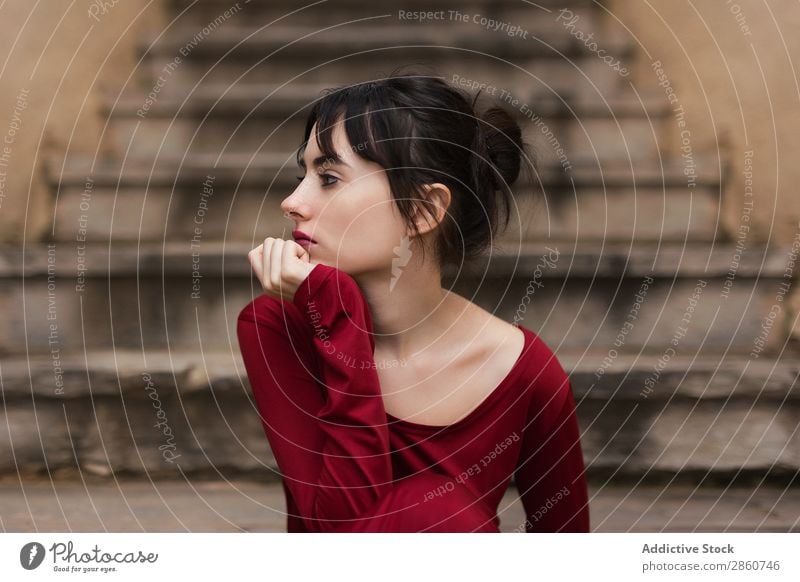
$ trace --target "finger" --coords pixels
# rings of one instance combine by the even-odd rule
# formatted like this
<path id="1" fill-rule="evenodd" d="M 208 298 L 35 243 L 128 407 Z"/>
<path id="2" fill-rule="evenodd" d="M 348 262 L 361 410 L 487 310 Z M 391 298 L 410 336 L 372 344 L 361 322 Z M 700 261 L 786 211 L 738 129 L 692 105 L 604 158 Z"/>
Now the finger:
<path id="1" fill-rule="evenodd" d="M 282 252 L 285 240 L 281 239 L 275 239 L 270 251 L 270 278 L 275 289 L 280 291 L 281 287 Z"/>
<path id="2" fill-rule="evenodd" d="M 290 243 L 289 246 L 292 251 L 292 256 L 297 258 L 306 263 L 310 262 L 310 255 L 307 250 L 302 246 L 294 241 L 287 241 Z"/>
<path id="3" fill-rule="evenodd" d="M 263 267 L 262 265 L 263 247 L 263 243 L 255 248 L 251 250 L 248 254 L 248 259 L 255 274 L 260 284 L 262 280 Z"/>
<path id="4" fill-rule="evenodd" d="M 273 289 L 270 277 L 270 264 L 271 250 L 275 240 L 271 237 L 267 237 L 264 241 L 262 255 L 262 285 L 266 291 L 272 291 Z"/>
<path id="5" fill-rule="evenodd" d="M 288 242 L 288 240 L 283 244 L 282 263 L 284 266 L 284 273 L 290 277 L 296 277 L 298 273 L 296 269 L 298 260 L 303 252 L 305 252 L 303 248 L 293 240 Z"/>

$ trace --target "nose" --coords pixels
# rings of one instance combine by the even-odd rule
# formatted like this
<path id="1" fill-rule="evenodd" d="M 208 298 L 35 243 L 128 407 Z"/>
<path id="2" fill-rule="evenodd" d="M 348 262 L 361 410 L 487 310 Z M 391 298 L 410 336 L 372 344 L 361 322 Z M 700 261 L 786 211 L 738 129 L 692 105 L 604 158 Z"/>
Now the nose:
<path id="1" fill-rule="evenodd" d="M 294 193 L 283 200 L 280 206 L 282 211 L 285 218 L 293 219 L 297 218 L 300 214 L 298 211 L 297 203 L 296 202 L 297 198 L 296 193 Z"/>
<path id="2" fill-rule="evenodd" d="M 297 223 L 308 222 L 310 215 L 314 212 L 313 207 L 315 203 L 314 192 L 307 184 L 300 183 L 296 187 L 287 197 L 283 199 L 280 205 L 284 217 L 293 220 Z"/>

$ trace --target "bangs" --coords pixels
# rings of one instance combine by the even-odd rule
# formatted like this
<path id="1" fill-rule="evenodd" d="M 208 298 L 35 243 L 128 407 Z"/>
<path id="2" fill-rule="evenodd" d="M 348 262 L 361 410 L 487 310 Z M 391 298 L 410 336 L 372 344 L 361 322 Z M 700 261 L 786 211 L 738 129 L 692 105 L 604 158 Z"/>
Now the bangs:
<path id="1" fill-rule="evenodd" d="M 392 135 L 405 135 L 390 126 L 400 118 L 389 101 L 384 94 L 385 88 L 370 82 L 348 86 L 323 90 L 322 95 L 310 111 L 306 124 L 303 141 L 297 152 L 297 160 L 299 166 L 309 140 L 314 124 L 317 124 L 316 142 L 321 152 L 329 159 L 341 159 L 341 152 L 335 150 L 333 139 L 333 130 L 336 123 L 344 119 L 344 127 L 349 149 L 364 159 L 377 163 L 386 169 L 402 160 L 394 160 L 389 145 Z"/>

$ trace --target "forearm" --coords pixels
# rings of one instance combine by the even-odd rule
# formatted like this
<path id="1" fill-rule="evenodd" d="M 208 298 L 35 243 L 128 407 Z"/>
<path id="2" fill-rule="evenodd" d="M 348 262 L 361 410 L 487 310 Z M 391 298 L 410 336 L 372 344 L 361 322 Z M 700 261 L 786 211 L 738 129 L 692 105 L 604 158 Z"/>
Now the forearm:
<path id="1" fill-rule="evenodd" d="M 243 311 L 239 319 L 238 333 L 246 368 L 263 418 L 266 433 L 286 483 L 301 515 L 315 522 L 318 529 L 332 529 L 336 521 L 357 518 L 391 487 L 392 475 L 388 430 L 378 376 L 373 366 L 353 365 L 360 360 L 373 361 L 373 346 L 368 330 L 366 303 L 352 279 L 339 276 L 332 267 L 317 265 L 294 296 L 293 303 L 298 309 L 292 313 L 289 328 L 296 330 L 287 337 L 284 327 L 288 324 L 272 314 L 273 320 Z M 300 333 L 302 325 L 311 333 Z"/>
<path id="2" fill-rule="evenodd" d="M 590 532 L 590 519 L 585 469 L 574 400 L 570 391 L 557 414 L 553 417 L 551 430 L 538 438 L 529 436 L 524 442 L 521 459 L 522 463 L 516 474 L 516 483 L 526 511 L 526 521 L 525 528 L 527 532 Z"/>

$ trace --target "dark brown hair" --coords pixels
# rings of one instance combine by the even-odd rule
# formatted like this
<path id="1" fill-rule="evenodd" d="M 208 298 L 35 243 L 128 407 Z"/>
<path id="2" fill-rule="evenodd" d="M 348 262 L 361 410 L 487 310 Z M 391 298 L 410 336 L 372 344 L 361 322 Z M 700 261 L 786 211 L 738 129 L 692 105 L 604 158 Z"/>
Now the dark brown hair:
<path id="1" fill-rule="evenodd" d="M 437 76 L 412 69 L 394 72 L 387 77 L 375 81 L 325 89 L 309 113 L 303 143 L 298 150 L 297 158 L 300 163 L 314 124 L 317 123 L 317 145 L 326 156 L 335 157 L 332 127 L 343 118 L 345 131 L 353 151 L 364 159 L 377 163 L 386 170 L 393 197 L 402 216 L 413 232 L 418 233 L 413 217 L 416 209 L 425 212 L 422 185 L 437 182 L 447 185 L 451 192 L 451 203 L 435 238 L 434 251 L 440 266 L 467 262 L 483 254 L 498 234 L 498 223 L 502 220 L 504 230 L 508 225 L 513 197 L 511 187 L 520 174 L 523 158 L 535 170 L 535 160 L 527 153 L 528 145 L 523 142 L 521 128 L 508 112 L 494 104 L 478 115 L 474 107 L 477 97 Z"/>

